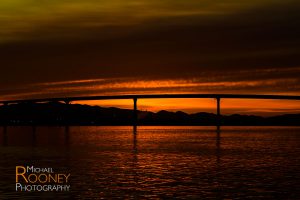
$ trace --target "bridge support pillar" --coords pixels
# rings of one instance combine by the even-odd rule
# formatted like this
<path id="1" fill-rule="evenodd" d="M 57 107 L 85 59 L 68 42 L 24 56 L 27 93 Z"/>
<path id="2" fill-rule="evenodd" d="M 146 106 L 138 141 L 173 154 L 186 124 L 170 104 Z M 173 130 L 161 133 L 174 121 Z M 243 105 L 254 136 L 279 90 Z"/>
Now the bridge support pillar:
<path id="1" fill-rule="evenodd" d="M 137 98 L 135 98 L 137 97 L 133 98 L 134 103 L 134 107 L 133 110 L 134 108 L 133 113 L 133 125 L 136 126 L 137 126 Z"/>
<path id="2" fill-rule="evenodd" d="M 71 111 L 70 109 L 71 101 L 67 99 L 65 99 L 64 102 L 66 106 L 65 108 L 65 112 L 63 116 L 64 116 L 64 121 L 63 123 L 67 126 L 69 126 L 72 120 L 70 119 L 72 118 L 71 115 L 70 111 Z"/>
<path id="3" fill-rule="evenodd" d="M 217 126 L 220 126 L 221 124 L 221 117 L 220 104 L 221 98 L 219 97 L 216 98 L 217 102 Z"/>

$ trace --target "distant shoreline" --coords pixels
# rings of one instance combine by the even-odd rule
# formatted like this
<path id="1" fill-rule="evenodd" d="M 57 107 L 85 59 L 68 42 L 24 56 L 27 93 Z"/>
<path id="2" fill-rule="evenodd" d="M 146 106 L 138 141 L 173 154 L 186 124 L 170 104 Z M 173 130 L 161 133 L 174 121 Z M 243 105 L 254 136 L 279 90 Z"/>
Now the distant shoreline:
<path id="1" fill-rule="evenodd" d="M 6 106 L 0 106 L 0 126 L 131 126 L 135 125 L 142 126 L 223 126 L 300 126 L 300 114 L 288 114 L 266 117 L 251 115 L 243 115 L 237 114 L 216 116 L 216 114 L 203 112 L 189 114 L 181 111 L 173 112 L 163 110 L 158 112 L 141 111 L 137 110 L 137 117 L 136 121 L 133 111 L 128 109 L 123 109 L 112 107 L 108 108 L 104 107 L 75 104 L 68 105 L 57 102 L 52 102 L 50 103 L 14 104 Z"/>

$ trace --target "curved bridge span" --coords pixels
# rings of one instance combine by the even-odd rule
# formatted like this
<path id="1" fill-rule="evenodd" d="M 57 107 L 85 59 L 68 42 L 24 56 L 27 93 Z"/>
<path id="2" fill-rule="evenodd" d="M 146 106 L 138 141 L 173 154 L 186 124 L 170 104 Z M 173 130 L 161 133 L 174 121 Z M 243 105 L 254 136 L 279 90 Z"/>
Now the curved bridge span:
<path id="1" fill-rule="evenodd" d="M 127 95 L 105 96 L 91 96 L 69 97 L 50 98 L 32 99 L 10 100 L 0 101 L 0 103 L 5 104 L 17 103 L 30 102 L 36 103 L 41 102 L 57 101 L 68 102 L 76 101 L 91 100 L 97 100 L 130 99 L 143 99 L 166 98 L 203 98 L 226 99 L 262 99 L 295 100 L 300 100 L 300 96 L 282 95 L 269 95 L 243 94 L 149 94 L 145 95 Z"/>
<path id="2" fill-rule="evenodd" d="M 220 117 L 221 113 L 221 107 L 220 103 L 221 99 L 253 99 L 286 100 L 300 100 L 300 96 L 282 95 L 273 95 L 251 94 L 148 94 L 144 95 L 127 95 L 105 96 L 92 96 L 70 97 L 49 98 L 33 99 L 11 100 L 4 101 L 0 101 L 0 104 L 6 105 L 10 104 L 23 103 L 39 103 L 56 101 L 57 102 L 64 102 L 69 105 L 72 102 L 77 101 L 100 100 L 105 100 L 128 99 L 133 99 L 133 110 L 134 120 L 133 124 L 136 125 L 137 123 L 137 103 L 138 99 L 160 99 L 169 98 L 167 99 L 176 98 L 212 98 L 217 100 L 216 110 L 217 112 L 217 116 Z"/>

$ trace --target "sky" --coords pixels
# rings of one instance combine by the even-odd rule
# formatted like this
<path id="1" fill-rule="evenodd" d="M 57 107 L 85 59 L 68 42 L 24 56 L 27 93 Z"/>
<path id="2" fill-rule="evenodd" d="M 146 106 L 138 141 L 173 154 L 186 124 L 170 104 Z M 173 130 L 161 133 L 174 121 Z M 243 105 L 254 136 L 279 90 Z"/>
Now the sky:
<path id="1" fill-rule="evenodd" d="M 293 0 L 214 0 L 55 0 L 0 0 L 0 95 L 2 100 L 53 97 L 127 94 L 186 93 L 283 94 L 300 96 L 300 2 Z M 249 101 L 223 100 L 224 112 L 242 112 L 262 114 L 300 112 L 299 102 L 283 101 Z M 188 112 L 203 111 L 214 111 L 215 100 L 159 100 L 139 100 L 139 108 L 145 110 L 183 110 Z M 97 105 L 130 107 L 133 102 L 123 101 L 100 101 L 95 102 L 80 102 Z"/>

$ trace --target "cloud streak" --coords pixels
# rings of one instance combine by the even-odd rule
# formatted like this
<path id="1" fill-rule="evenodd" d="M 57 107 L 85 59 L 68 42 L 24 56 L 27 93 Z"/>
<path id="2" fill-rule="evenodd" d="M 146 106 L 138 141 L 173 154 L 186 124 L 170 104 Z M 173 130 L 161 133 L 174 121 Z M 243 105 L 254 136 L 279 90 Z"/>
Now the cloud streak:
<path id="1" fill-rule="evenodd" d="M 132 94 L 159 93 L 244 93 L 282 94 L 300 94 L 300 79 L 297 75 L 300 69 L 300 68 L 289 68 L 281 70 L 273 69 L 266 69 L 251 71 L 241 71 L 234 73 L 218 73 L 214 72 L 212 76 L 207 76 L 207 72 L 202 76 L 172 79 L 150 79 L 132 78 L 96 79 L 80 80 L 56 82 L 48 82 L 24 85 L 21 87 L 17 87 L 9 89 L 4 88 L 0 89 L 1 96 L 6 99 L 38 98 L 43 97 L 59 96 L 104 95 Z"/>

